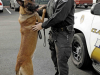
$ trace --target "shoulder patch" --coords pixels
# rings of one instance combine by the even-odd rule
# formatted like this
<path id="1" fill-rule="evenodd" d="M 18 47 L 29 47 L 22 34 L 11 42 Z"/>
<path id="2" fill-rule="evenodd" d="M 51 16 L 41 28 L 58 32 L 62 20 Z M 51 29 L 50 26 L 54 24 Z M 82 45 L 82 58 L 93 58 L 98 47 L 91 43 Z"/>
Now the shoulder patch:
<path id="1" fill-rule="evenodd" d="M 56 2 L 57 2 L 57 0 L 53 0 Z"/>
<path id="2" fill-rule="evenodd" d="M 62 0 L 63 2 L 67 2 L 69 0 Z"/>

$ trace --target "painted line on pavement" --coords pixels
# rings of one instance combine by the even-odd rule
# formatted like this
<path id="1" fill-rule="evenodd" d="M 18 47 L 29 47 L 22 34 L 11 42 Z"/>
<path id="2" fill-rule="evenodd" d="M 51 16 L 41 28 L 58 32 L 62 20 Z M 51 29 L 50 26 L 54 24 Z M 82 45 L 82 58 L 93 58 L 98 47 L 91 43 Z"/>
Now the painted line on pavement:
<path id="1" fill-rule="evenodd" d="M 6 7 L 5 9 L 9 12 L 7 13 L 11 14 L 11 13 Z"/>

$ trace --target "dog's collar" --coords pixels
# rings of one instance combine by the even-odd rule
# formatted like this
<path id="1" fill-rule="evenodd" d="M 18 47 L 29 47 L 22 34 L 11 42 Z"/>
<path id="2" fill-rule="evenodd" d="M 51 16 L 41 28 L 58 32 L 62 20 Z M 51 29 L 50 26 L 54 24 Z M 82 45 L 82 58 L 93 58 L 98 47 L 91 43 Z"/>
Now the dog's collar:
<path id="1" fill-rule="evenodd" d="M 29 14 L 20 14 L 21 16 L 25 16 Z"/>
<path id="2" fill-rule="evenodd" d="M 33 17 L 31 16 L 36 16 L 36 13 L 34 13 L 30 15 L 28 14 L 20 14 L 20 19 L 24 21 L 25 20 L 28 18 Z"/>
<path id="3" fill-rule="evenodd" d="M 21 16 L 32 15 L 34 14 L 20 14 Z"/>
<path id="4" fill-rule="evenodd" d="M 31 14 L 19 14 L 22 16 L 27 16 L 32 15 L 32 16 L 36 14 L 36 12 L 35 12 Z"/>
<path id="5" fill-rule="evenodd" d="M 29 18 L 36 15 L 37 14 L 30 14 L 32 15 L 26 14 L 20 14 L 20 18 L 19 16 L 20 21 L 24 21 Z"/>

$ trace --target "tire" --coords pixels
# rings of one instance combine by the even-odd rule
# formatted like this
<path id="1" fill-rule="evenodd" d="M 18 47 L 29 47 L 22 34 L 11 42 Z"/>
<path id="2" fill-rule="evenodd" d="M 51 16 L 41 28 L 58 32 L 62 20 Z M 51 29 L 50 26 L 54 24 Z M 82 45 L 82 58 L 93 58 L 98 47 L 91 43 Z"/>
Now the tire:
<path id="1" fill-rule="evenodd" d="M 12 5 L 11 7 L 11 2 L 10 4 L 10 8 L 13 9 Z"/>
<path id="2" fill-rule="evenodd" d="M 18 11 L 18 9 L 16 8 L 14 8 L 14 11 Z"/>
<path id="3" fill-rule="evenodd" d="M 11 7 L 11 2 L 10 4 L 10 9 Z"/>
<path id="4" fill-rule="evenodd" d="M 3 12 L 3 10 L 0 10 L 0 12 Z"/>
<path id="5" fill-rule="evenodd" d="M 85 6 L 85 8 L 88 8 L 88 6 Z"/>
<path id="6" fill-rule="evenodd" d="M 17 9 L 14 5 L 14 11 L 18 11 L 18 7 Z"/>
<path id="7" fill-rule="evenodd" d="M 99 3 L 100 1 L 100 0 L 96 0 L 96 3 Z"/>
<path id="8" fill-rule="evenodd" d="M 87 49 L 84 35 L 82 33 L 78 33 L 74 35 L 73 44 L 72 42 L 72 47 L 71 58 L 73 63 L 77 68 L 82 69 L 86 69 L 88 65 L 88 68 L 92 66 L 92 64 L 89 56 L 88 53 Z"/>

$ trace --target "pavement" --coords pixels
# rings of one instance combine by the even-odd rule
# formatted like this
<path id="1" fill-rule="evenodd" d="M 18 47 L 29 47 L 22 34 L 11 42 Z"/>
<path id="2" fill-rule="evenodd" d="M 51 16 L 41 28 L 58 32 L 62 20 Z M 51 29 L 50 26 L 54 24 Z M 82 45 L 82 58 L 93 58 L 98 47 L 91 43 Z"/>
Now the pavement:
<path id="1" fill-rule="evenodd" d="M 15 68 L 17 56 L 19 50 L 21 38 L 20 31 L 20 26 L 18 21 L 19 13 L 14 11 L 14 10 L 9 8 L 9 6 L 4 6 L 4 8 L 6 8 L 12 13 L 10 14 L 5 10 L 7 9 L 4 9 L 4 12 L 2 13 L 0 13 L 0 75 L 15 75 Z M 46 29 L 46 47 L 43 47 L 43 44 L 44 40 L 42 39 L 43 40 L 38 39 L 36 50 L 34 54 L 34 58 L 32 59 L 33 61 L 34 75 L 54 75 L 55 73 L 55 71 L 53 63 L 51 59 L 50 51 L 49 49 L 48 42 L 47 42 L 49 35 L 48 37 L 48 33 L 50 29 Z M 68 62 L 69 66 L 69 75 L 98 75 L 93 69 L 85 70 L 77 69 L 73 64 L 71 60 L 71 57 Z M 77 10 L 76 8 L 76 12 L 78 12 L 82 10 L 85 10 L 83 9 L 78 8 Z M 43 35 L 43 30 L 41 30 L 41 31 Z M 43 37 L 44 39 L 44 36 Z"/>

